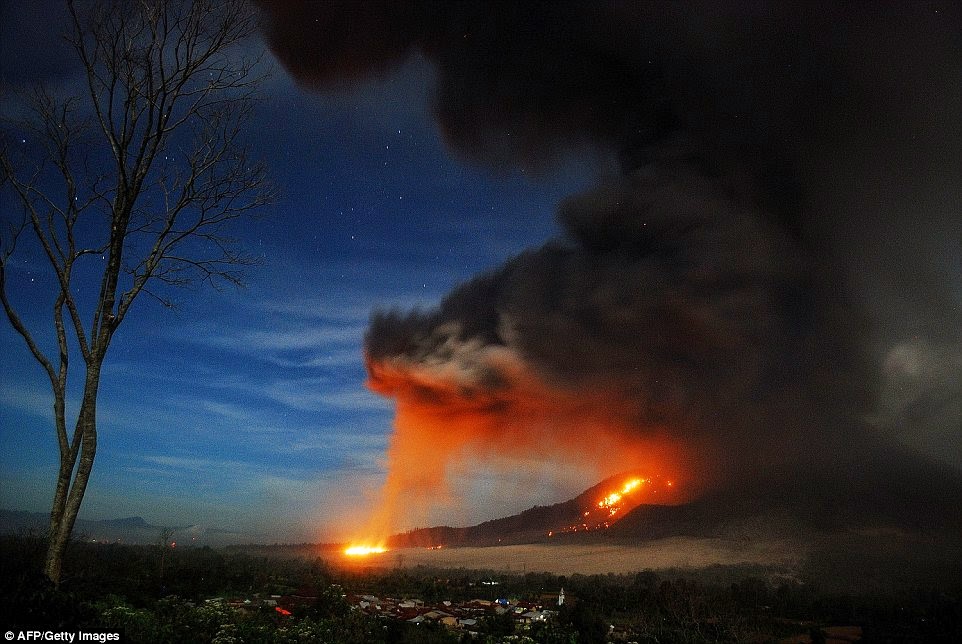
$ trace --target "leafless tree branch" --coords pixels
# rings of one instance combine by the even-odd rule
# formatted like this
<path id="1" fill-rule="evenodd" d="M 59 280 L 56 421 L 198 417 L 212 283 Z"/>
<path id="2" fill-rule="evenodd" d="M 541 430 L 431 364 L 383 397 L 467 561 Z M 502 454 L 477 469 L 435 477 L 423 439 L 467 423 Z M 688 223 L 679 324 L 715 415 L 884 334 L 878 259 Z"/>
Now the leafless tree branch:
<path id="1" fill-rule="evenodd" d="M 244 0 L 108 0 L 89 9 L 67 0 L 71 26 L 68 38 L 85 74 L 84 96 L 60 98 L 40 88 L 25 98 L 31 114 L 23 123 L 5 124 L 0 145 L 0 183 L 21 210 L 20 221 L 0 234 L 0 298 L 7 318 L 51 380 L 61 462 L 51 517 L 47 575 L 58 582 L 63 551 L 80 506 L 96 450 L 96 405 L 101 368 L 114 333 L 142 292 L 169 308 L 174 304 L 168 289 L 198 283 L 242 285 L 243 270 L 257 260 L 241 253 L 227 228 L 274 199 L 265 169 L 237 142 L 251 114 L 255 94 L 264 74 L 259 54 L 250 55 L 244 43 L 257 27 L 256 17 Z M 14 280 L 20 276 L 11 258 L 28 239 L 37 247 L 53 279 L 51 331 L 32 330 L 16 309 Z M 84 377 L 83 396 L 72 434 L 68 437 L 65 404 L 72 346 L 79 347 Z M 55 341 L 57 360 L 51 360 L 37 341 L 48 336 Z M 22 133 L 22 146 L 11 146 L 10 132 Z M 99 275 L 92 281 L 78 275 L 89 276 L 94 268 Z M 4 219 L 14 221 L 14 213 L 3 213 Z"/>

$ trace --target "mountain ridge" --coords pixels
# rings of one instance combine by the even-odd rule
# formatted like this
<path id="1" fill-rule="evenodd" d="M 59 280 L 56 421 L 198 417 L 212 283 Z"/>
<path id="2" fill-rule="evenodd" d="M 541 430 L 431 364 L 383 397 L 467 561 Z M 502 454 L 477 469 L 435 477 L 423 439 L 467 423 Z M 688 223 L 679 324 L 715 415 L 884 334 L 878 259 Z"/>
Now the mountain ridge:
<path id="1" fill-rule="evenodd" d="M 176 526 L 164 526 L 151 524 L 142 516 L 130 516 L 121 518 L 105 519 L 95 519 L 77 518 L 74 529 L 74 538 L 107 543 L 118 542 L 132 544 L 159 544 L 165 537 L 170 540 L 178 540 L 200 545 L 226 545 L 240 539 L 249 540 L 255 535 L 233 530 L 195 524 Z M 16 510 L 0 509 L 0 534 L 32 533 L 39 535 L 45 535 L 50 517 L 47 513 Z"/>
<path id="2" fill-rule="evenodd" d="M 849 443 L 853 449 L 830 460 L 802 462 L 790 469 L 773 472 L 766 476 L 729 483 L 688 502 L 673 504 L 638 502 L 605 527 L 595 529 L 563 530 L 580 520 L 581 515 L 621 481 L 642 475 L 630 471 L 609 477 L 571 499 L 547 506 L 535 506 L 516 514 L 465 527 L 440 526 L 416 529 L 388 538 L 388 547 L 486 546 L 555 541 L 589 542 L 599 540 L 633 542 L 677 536 L 706 537 L 742 535 L 759 530 L 791 535 L 872 529 L 883 529 L 922 533 L 943 531 L 962 534 L 962 515 L 956 507 L 962 496 L 962 473 L 901 444 L 866 440 Z"/>

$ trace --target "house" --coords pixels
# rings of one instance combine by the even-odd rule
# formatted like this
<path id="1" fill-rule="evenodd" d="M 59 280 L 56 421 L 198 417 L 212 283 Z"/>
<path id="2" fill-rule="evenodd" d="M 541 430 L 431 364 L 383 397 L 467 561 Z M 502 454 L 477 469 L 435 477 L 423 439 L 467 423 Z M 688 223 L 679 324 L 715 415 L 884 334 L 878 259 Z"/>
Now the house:
<path id="1" fill-rule="evenodd" d="M 523 624 L 530 624 L 536 621 L 544 621 L 546 617 L 544 612 L 538 611 L 530 611 L 523 613 L 517 617 L 518 621 Z"/>

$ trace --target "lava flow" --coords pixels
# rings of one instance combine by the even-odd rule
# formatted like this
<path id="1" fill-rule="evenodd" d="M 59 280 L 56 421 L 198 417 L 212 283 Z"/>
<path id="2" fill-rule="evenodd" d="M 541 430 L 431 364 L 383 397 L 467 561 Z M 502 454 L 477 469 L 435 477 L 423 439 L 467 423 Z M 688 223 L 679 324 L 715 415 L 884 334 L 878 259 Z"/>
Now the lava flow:
<path id="1" fill-rule="evenodd" d="M 673 485 L 672 481 L 663 479 L 660 475 L 647 477 L 635 477 L 627 479 L 620 488 L 610 491 L 593 505 L 583 510 L 581 520 L 578 522 L 548 533 L 549 538 L 556 533 L 566 533 L 607 529 L 612 524 L 644 501 L 647 496 L 657 494 L 660 489 L 666 493 Z"/>

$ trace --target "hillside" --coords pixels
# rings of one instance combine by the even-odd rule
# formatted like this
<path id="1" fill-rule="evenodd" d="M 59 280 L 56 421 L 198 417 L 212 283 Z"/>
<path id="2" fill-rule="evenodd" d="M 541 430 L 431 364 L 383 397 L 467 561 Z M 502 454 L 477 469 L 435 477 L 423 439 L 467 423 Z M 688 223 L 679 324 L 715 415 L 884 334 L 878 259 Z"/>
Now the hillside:
<path id="1" fill-rule="evenodd" d="M 931 532 L 962 533 L 962 513 L 958 512 L 958 499 L 962 498 L 962 474 L 909 448 L 887 441 L 878 441 L 867 435 L 846 440 L 848 449 L 833 454 L 832 458 L 797 462 L 791 469 L 782 469 L 741 481 L 735 480 L 689 503 L 674 505 L 654 503 L 653 489 L 671 482 L 647 480 L 637 494 L 624 494 L 616 508 L 602 502 L 614 491 L 622 490 L 626 482 L 643 478 L 640 474 L 629 472 L 610 477 L 570 500 L 547 506 L 536 506 L 518 514 L 467 527 L 431 527 L 393 536 L 388 542 L 389 547 L 478 546 L 546 542 L 585 543 L 600 539 L 626 542 L 680 536 L 704 537 L 742 535 L 760 531 L 769 534 L 827 533 L 854 530 L 883 529 L 904 532 Z"/>
<path id="2" fill-rule="evenodd" d="M 457 528 L 444 526 L 418 529 L 391 537 L 387 544 L 394 548 L 410 546 L 419 547 L 473 545 L 502 545 L 543 541 L 554 536 L 603 531 L 647 500 L 658 498 L 659 491 L 663 495 L 672 482 L 634 472 L 625 472 L 607 478 L 570 500 L 547 506 L 536 506 L 515 515 L 487 521 L 474 526 Z"/>

